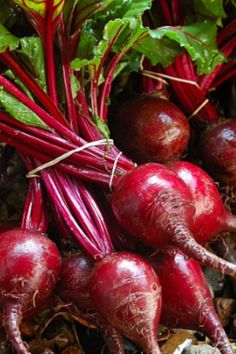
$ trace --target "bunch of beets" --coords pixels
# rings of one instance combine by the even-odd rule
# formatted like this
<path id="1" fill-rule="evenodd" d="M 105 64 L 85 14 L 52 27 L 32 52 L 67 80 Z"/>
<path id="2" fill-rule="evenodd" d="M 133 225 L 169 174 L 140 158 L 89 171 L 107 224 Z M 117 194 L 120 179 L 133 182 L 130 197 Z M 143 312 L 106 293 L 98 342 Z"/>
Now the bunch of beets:
<path id="1" fill-rule="evenodd" d="M 228 337 L 218 316 L 201 266 L 211 268 L 236 279 L 236 265 L 209 251 L 205 246 L 219 233 L 236 231 L 236 217 L 225 207 L 214 179 L 221 185 L 236 186 L 236 170 L 234 166 L 236 154 L 236 120 L 222 117 L 232 112 L 219 97 L 223 90 L 228 90 L 228 95 L 236 89 L 233 79 L 236 74 L 235 50 L 236 46 L 236 27 L 235 6 L 229 1 L 215 1 L 215 7 L 226 15 L 207 13 L 204 1 L 195 3 L 195 13 L 180 0 L 126 1 L 113 1 L 14 0 L 2 5 L 2 23 L 0 27 L 0 140 L 17 151 L 27 170 L 28 188 L 21 219 L 17 227 L 2 225 L 0 240 L 0 323 L 14 351 L 19 354 L 29 354 L 29 350 L 21 335 L 20 324 L 50 307 L 56 295 L 65 306 L 70 303 L 80 316 L 97 327 L 103 334 L 109 354 L 125 354 L 123 336 L 134 342 L 145 354 L 161 354 L 157 338 L 159 323 L 170 328 L 184 328 L 202 332 L 222 354 L 233 354 Z M 208 41 L 208 32 L 198 33 L 197 28 L 209 29 L 216 42 L 212 48 Z M 56 228 L 56 235 L 49 234 L 53 224 Z M 211 67 L 207 70 L 201 69 L 201 63 Z M 94 44 L 94 57 L 89 51 Z M 173 53 L 172 61 L 165 59 Z"/>

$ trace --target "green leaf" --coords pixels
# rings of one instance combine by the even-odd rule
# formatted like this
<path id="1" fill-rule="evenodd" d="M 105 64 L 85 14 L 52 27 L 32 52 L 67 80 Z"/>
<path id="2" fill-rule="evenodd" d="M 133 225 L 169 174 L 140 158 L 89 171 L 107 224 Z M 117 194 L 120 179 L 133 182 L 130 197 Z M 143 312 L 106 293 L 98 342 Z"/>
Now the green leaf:
<path id="1" fill-rule="evenodd" d="M 212 1 L 206 0 L 194 0 L 194 5 L 195 13 L 199 14 L 202 16 L 212 17 L 214 19 L 212 20 L 219 18 L 225 18 L 226 16 L 223 5 L 223 0 L 210 0 Z"/>
<path id="2" fill-rule="evenodd" d="M 142 22 L 138 19 L 130 18 L 126 18 L 124 19 L 123 20 L 123 28 L 117 40 L 114 44 L 113 47 L 113 51 L 117 53 L 124 52 L 126 52 L 131 48 L 138 42 L 139 42 L 141 38 L 147 34 L 148 30 L 148 29 L 142 26 Z"/>
<path id="3" fill-rule="evenodd" d="M 141 26 L 141 22 L 132 18 L 128 18 L 122 19 L 118 18 L 110 21 L 104 26 L 100 41 L 95 45 L 96 40 L 93 35 L 89 35 L 91 32 L 91 30 L 86 30 L 82 33 L 81 38 L 81 42 L 79 47 L 82 51 L 79 51 L 81 58 L 77 58 L 73 60 L 71 64 L 72 68 L 76 70 L 80 70 L 86 67 L 90 67 L 90 73 L 94 73 L 107 51 L 119 53 L 123 52 L 125 54 L 134 44 L 141 36 L 147 32 L 147 29 Z"/>
<path id="4" fill-rule="evenodd" d="M 82 24 L 86 19 L 90 18 L 96 13 L 104 10 L 107 6 L 113 2 L 113 0 L 104 0 L 100 1 L 96 0 L 79 0 L 81 1 L 77 1 L 76 12 L 76 23 L 78 24 Z"/>
<path id="5" fill-rule="evenodd" d="M 178 48 L 173 43 L 173 48 L 171 48 L 171 42 L 167 41 L 160 43 L 160 40 L 167 38 L 177 43 L 180 48 L 184 48 L 190 55 L 192 59 L 196 64 L 198 74 L 210 73 L 218 64 L 224 62 L 225 58 L 223 54 L 219 52 L 215 43 L 216 33 L 216 25 L 209 21 L 204 22 L 200 22 L 185 26 L 176 26 L 178 27 L 170 26 L 160 27 L 154 30 L 149 30 L 146 38 L 141 39 L 135 48 L 137 50 L 148 57 L 151 61 L 153 65 L 160 63 L 165 66 L 169 65 L 178 53 Z M 163 50 L 165 54 L 163 57 Z"/>
<path id="6" fill-rule="evenodd" d="M 1 24 L 0 25 L 0 53 L 4 52 L 7 50 L 14 50 L 18 47 L 19 43 L 19 39 L 13 35 Z"/>
<path id="7" fill-rule="evenodd" d="M 70 21 L 70 19 L 73 15 L 78 2 L 80 1 L 78 0 L 66 0 L 65 3 L 64 11 L 63 11 L 65 22 Z"/>
<path id="8" fill-rule="evenodd" d="M 84 26 L 83 25 L 80 34 L 80 38 L 77 50 L 78 56 L 79 58 L 84 59 L 89 59 L 93 58 L 94 54 L 93 52 L 95 45 L 97 45 L 98 39 L 97 41 L 96 35 L 94 31 L 93 25 L 94 21 L 88 20 Z"/>
<path id="9" fill-rule="evenodd" d="M 94 51 L 94 55 L 97 57 L 102 58 L 111 43 L 112 43 L 113 39 L 123 31 L 126 26 L 126 25 L 125 21 L 119 18 L 117 18 L 117 19 L 109 21 L 105 26 L 103 32 L 103 37 L 96 47 L 95 45 Z"/>
<path id="10" fill-rule="evenodd" d="M 4 76 L 5 76 L 10 79 L 10 80 L 15 82 L 17 87 L 21 88 L 22 92 L 24 92 L 27 96 L 31 98 L 31 100 L 34 100 L 33 95 L 31 93 L 22 82 L 22 81 L 19 80 L 11 70 L 6 70 L 8 71 L 4 72 Z"/>
<path id="11" fill-rule="evenodd" d="M 46 12 L 49 5 L 51 5 L 53 13 L 53 21 L 59 16 L 61 15 L 64 7 L 65 0 L 13 0 L 14 3 L 18 5 L 27 13 L 32 16 L 37 17 L 38 15 L 43 18 L 46 16 Z"/>
<path id="12" fill-rule="evenodd" d="M 1 1 L 0 4 L 0 23 L 4 24 L 9 18 L 12 14 L 13 14 L 12 9 L 6 1 Z"/>
<path id="13" fill-rule="evenodd" d="M 71 75 L 71 85 L 73 98 L 75 99 L 80 88 L 80 86 L 79 82 L 76 77 L 75 75 Z"/>
<path id="14" fill-rule="evenodd" d="M 1 87 L 0 88 L 0 102 L 2 106 L 5 110 L 7 112 L 14 118 L 19 121 L 27 125 L 35 126 L 46 129 L 47 127 L 44 123 L 36 114 L 14 97 Z"/>
<path id="15" fill-rule="evenodd" d="M 71 64 L 72 68 L 76 70 L 80 70 L 83 68 L 88 67 L 91 74 L 95 73 L 95 71 L 98 67 L 106 51 L 114 38 L 120 31 L 124 29 L 126 25 L 124 21 L 120 19 L 113 20 L 115 21 L 110 21 L 106 24 L 102 34 L 102 38 L 97 45 L 94 45 L 95 41 L 94 37 L 89 35 L 90 31 L 86 30 L 82 33 L 83 35 L 81 39 L 82 43 L 81 42 L 79 48 L 84 50 L 81 50 L 80 57 L 82 53 L 82 58 L 77 58 L 73 60 Z"/>
<path id="16" fill-rule="evenodd" d="M 160 64 L 164 66 L 164 67 L 169 65 L 173 62 L 174 58 L 180 54 L 182 50 L 179 45 L 172 40 L 168 38 L 163 35 L 156 39 L 156 34 L 152 33 L 145 38 L 141 39 L 138 43 L 134 48 L 136 50 L 140 53 L 147 57 L 153 65 Z"/>
<path id="17" fill-rule="evenodd" d="M 95 57 L 91 59 L 81 59 L 77 58 L 72 61 L 71 64 L 71 68 L 77 71 L 80 71 L 81 69 L 88 68 L 89 72 L 90 72 L 91 76 L 93 76 L 95 72 L 96 67 L 97 68 L 100 61 L 98 60 L 100 59 Z"/>
<path id="18" fill-rule="evenodd" d="M 96 115 L 93 114 L 93 119 L 99 131 L 101 132 L 105 139 L 109 139 L 110 135 L 110 132 L 108 127 L 106 123 Z"/>
<path id="19" fill-rule="evenodd" d="M 103 75 L 109 55 L 113 52 L 125 55 L 126 53 L 146 31 L 142 25 L 141 18 L 145 10 L 149 9 L 151 5 L 152 0 L 138 0 L 134 2 L 129 0 L 115 0 L 106 2 L 104 10 L 98 13 L 85 23 L 80 32 L 80 40 L 78 46 L 78 57 L 72 61 L 72 68 L 75 70 L 85 70 L 91 80 L 92 80 L 101 63 L 104 61 L 103 68 L 98 79 L 99 84 L 105 81 Z M 116 77 L 118 73 L 122 71 L 122 68 L 128 67 L 127 61 L 123 63 L 119 63 L 119 69 L 115 69 L 114 77 Z M 83 0 L 76 5 L 81 7 L 81 3 L 87 4 L 87 1 Z"/>
<path id="20" fill-rule="evenodd" d="M 134 18 L 140 17 L 143 15 L 144 11 L 151 8 L 152 0 L 134 0 L 136 1 L 130 0 L 113 0 L 110 4 L 101 15 L 100 19 L 108 21 L 113 19 L 120 18 L 122 19 L 127 17 Z"/>
<path id="21" fill-rule="evenodd" d="M 16 51 L 19 53 L 25 64 L 29 69 L 29 70 L 33 75 L 35 79 L 41 88 L 45 91 L 46 91 L 46 79 L 44 61 L 44 57 L 42 45 L 39 37 L 25 37 L 20 40 L 21 47 Z"/>

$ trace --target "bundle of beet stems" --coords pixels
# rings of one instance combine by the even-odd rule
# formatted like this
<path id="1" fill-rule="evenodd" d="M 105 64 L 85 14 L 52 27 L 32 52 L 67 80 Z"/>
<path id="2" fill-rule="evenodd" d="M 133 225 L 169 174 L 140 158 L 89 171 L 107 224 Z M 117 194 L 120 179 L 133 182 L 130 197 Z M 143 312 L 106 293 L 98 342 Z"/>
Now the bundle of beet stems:
<path id="1" fill-rule="evenodd" d="M 42 279 L 42 272 L 34 268 L 35 276 L 29 275 L 29 269 L 18 269 L 15 275 L 7 270 L 0 277 L 0 301 L 4 309 L 3 320 L 6 333 L 17 353 L 23 354 L 30 353 L 21 338 L 19 327 L 22 317 L 28 317 L 28 308 L 30 303 L 34 314 L 48 304 L 58 281 L 57 292 L 65 302 L 72 301 L 81 315 L 93 322 L 102 331 L 110 353 L 124 353 L 122 336 L 126 336 L 148 354 L 161 353 L 157 341 L 157 335 L 162 306 L 167 300 L 161 294 L 169 294 L 164 285 L 168 282 L 158 274 L 158 261 L 161 265 L 170 257 L 170 266 L 175 258 L 181 259 L 182 251 L 189 257 L 188 276 L 193 282 L 185 285 L 187 298 L 193 296 L 194 300 L 199 302 L 188 323 L 181 317 L 176 321 L 181 326 L 192 329 L 201 329 L 224 354 L 233 353 L 230 344 L 216 313 L 199 264 L 191 259 L 236 278 L 236 265 L 226 261 L 209 252 L 202 244 L 209 241 L 217 232 L 236 229 L 235 217 L 226 212 L 213 182 L 200 168 L 186 164 L 182 170 L 194 175 L 186 181 L 179 167 L 149 161 L 138 166 L 129 158 L 122 154 L 109 137 L 107 125 L 109 102 L 115 77 L 125 68 L 129 74 L 132 70 L 127 63 L 134 56 L 146 55 L 148 41 L 159 40 L 166 36 L 171 39 L 176 30 L 181 31 L 173 20 L 168 28 L 157 28 L 155 34 L 148 27 L 143 27 L 141 19 L 144 11 L 151 8 L 151 1 L 140 1 L 139 8 L 122 1 L 115 2 L 79 1 L 66 3 L 62 0 L 39 1 L 14 1 L 23 12 L 37 35 L 29 40 L 17 38 L 1 25 L 0 29 L 10 41 L 1 45 L 0 60 L 2 64 L 0 76 L 1 95 L 0 130 L 0 139 L 15 148 L 21 155 L 28 169 L 29 187 L 24 209 L 21 228 L 6 231 L 1 237 L 3 255 L 19 247 L 27 249 L 24 256 L 33 258 L 31 268 L 42 262 L 53 280 Z M 42 198 L 42 187 L 46 189 L 50 204 L 61 238 L 73 244 L 75 254 L 64 258 L 60 277 L 60 256 L 56 246 L 46 235 L 45 209 L 47 205 Z M 233 63 L 221 64 L 226 58 L 214 48 L 213 55 L 219 62 L 214 73 L 204 77 L 200 88 L 205 92 L 213 82 L 218 85 L 222 82 L 221 67 L 225 74 L 232 67 Z M 155 270 L 144 256 L 129 251 L 135 249 L 134 242 L 129 240 L 131 236 L 140 242 L 164 253 L 155 262 Z M 202 193 L 201 206 L 206 205 L 209 198 L 213 198 L 210 218 L 215 217 L 216 210 L 219 215 L 215 226 L 212 220 L 202 231 L 202 220 L 208 217 L 203 208 L 199 207 L 199 197 L 193 187 L 197 182 Z M 231 36 L 234 27 L 231 22 L 223 33 L 219 36 L 219 46 L 230 37 L 228 43 L 221 46 L 224 55 L 229 56 L 235 43 Z M 43 57 L 45 76 L 33 65 L 35 58 L 26 56 L 32 39 L 33 45 Z M 173 62 L 187 60 L 191 77 L 186 78 L 193 81 L 193 64 L 185 52 Z M 97 44 L 94 57 L 85 55 L 90 49 L 89 32 Z M 170 271 L 180 279 L 185 260 L 184 256 L 177 269 L 174 265 Z M 195 289 L 193 280 L 206 296 L 201 299 L 194 299 Z M 160 2 L 163 18 L 171 16 L 164 2 Z M 170 5 L 180 12 L 180 1 L 172 1 Z M 187 41 L 177 38 L 176 43 L 187 48 Z M 54 258 L 44 250 L 54 246 Z M 182 102 L 186 112 L 193 109 L 186 104 L 187 100 Z M 29 286 L 22 292 L 22 277 Z M 177 76 L 170 67 L 165 69 L 168 74 Z M 38 251 L 42 260 L 37 256 L 33 257 L 33 251 Z M 48 289 L 43 297 L 40 292 L 44 288 Z M 154 61 L 155 51 L 148 58 Z M 42 241 L 42 251 L 36 245 Z M 194 182 L 195 173 L 200 177 Z M 209 322 L 203 321 L 210 314 Z M 14 288 L 17 278 L 20 284 Z M 138 21 L 133 20 L 134 15 L 138 16 Z M 49 246 L 44 246 L 43 242 L 49 242 Z M 215 115 L 214 107 L 209 106 Z M 186 35 L 189 41 L 192 35 Z"/>

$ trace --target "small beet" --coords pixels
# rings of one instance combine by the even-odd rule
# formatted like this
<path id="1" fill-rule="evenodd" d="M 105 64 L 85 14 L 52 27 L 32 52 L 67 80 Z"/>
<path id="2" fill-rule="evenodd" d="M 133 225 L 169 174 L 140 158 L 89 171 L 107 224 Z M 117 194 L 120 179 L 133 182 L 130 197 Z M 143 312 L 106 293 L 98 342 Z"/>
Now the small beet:
<path id="1" fill-rule="evenodd" d="M 200 151 L 202 160 L 207 171 L 215 178 L 219 181 L 229 185 L 236 186 L 236 170 L 235 166 L 236 156 L 236 121 L 230 120 L 210 128 L 204 133 L 200 142 Z"/>
<path id="2" fill-rule="evenodd" d="M 18 354 L 28 354 L 29 352 L 22 340 L 19 328 L 21 322 L 24 314 L 37 308 L 41 309 L 43 303 L 47 301 L 51 297 L 60 273 L 61 265 L 61 256 L 55 244 L 44 234 L 38 232 L 16 228 L 7 231 L 1 234 L 0 241 L 0 304 L 4 313 L 4 325 L 8 338 Z"/>
<path id="3" fill-rule="evenodd" d="M 191 193 L 187 186 L 184 182 L 176 173 L 166 166 L 156 163 L 149 163 L 139 166 L 122 176 L 114 188 L 112 199 L 112 205 L 113 211 L 120 225 L 132 236 L 149 245 L 159 249 L 163 249 L 174 246 L 179 248 L 191 257 L 197 259 L 200 263 L 230 275 L 236 278 L 236 266 L 216 256 L 208 251 L 195 240 L 191 230 L 194 221 L 195 209 L 193 198 Z"/>
<path id="4" fill-rule="evenodd" d="M 156 271 L 161 283 L 163 291 L 163 305 L 161 317 L 161 323 L 169 327 L 182 328 L 200 331 L 211 339 L 212 344 L 218 348 L 222 354 L 234 354 L 221 322 L 215 310 L 209 288 L 199 264 L 193 259 L 188 257 L 183 253 L 177 249 L 173 249 L 168 251 L 159 253 L 149 258 L 149 260 Z"/>
<path id="5" fill-rule="evenodd" d="M 189 122 L 183 112 L 174 104 L 167 100 L 153 96 L 141 95 L 125 101 L 118 110 L 117 116 L 112 117 L 113 134 L 115 142 L 120 149 L 138 163 L 153 162 L 160 162 L 164 163 L 168 161 L 172 161 L 178 159 L 186 149 L 189 140 L 190 132 Z"/>
<path id="6" fill-rule="evenodd" d="M 231 232 L 236 231 L 236 217 L 227 211 L 223 203 L 219 192 L 212 178 L 202 169 L 194 164 L 183 161 L 178 161 L 168 165 L 185 183 L 191 192 L 195 208 L 195 212 L 192 227 L 191 225 L 191 230 L 197 242 L 202 244 L 209 241 L 220 232 L 227 231 Z"/>
<path id="7" fill-rule="evenodd" d="M 107 256 L 97 263 L 90 280 L 90 288 L 91 296 L 97 309 L 106 320 L 123 335 L 136 343 L 148 354 L 160 354 L 160 350 L 157 341 L 158 327 L 162 303 L 161 290 L 159 280 L 153 269 L 148 262 L 141 257 L 127 252 L 118 252 Z"/>

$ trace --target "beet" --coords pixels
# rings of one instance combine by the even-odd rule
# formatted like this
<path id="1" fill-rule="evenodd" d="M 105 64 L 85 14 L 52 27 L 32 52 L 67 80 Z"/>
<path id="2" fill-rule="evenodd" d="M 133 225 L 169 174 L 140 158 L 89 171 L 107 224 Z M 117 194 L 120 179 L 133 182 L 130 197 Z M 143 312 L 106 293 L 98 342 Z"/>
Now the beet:
<path id="1" fill-rule="evenodd" d="M 118 113 L 112 117 L 113 134 L 115 142 L 120 149 L 138 163 L 153 162 L 164 162 L 175 160 L 179 158 L 185 150 L 189 140 L 190 133 L 190 129 L 188 121 L 185 115 L 176 105 L 165 99 L 163 99 L 153 96 L 144 95 L 137 96 L 124 102 L 118 110 Z"/>
<path id="2" fill-rule="evenodd" d="M 56 246 L 46 235 L 39 232 L 15 228 L 0 234 L 0 304 L 4 312 L 4 325 L 8 338 L 18 354 L 24 354 L 29 353 L 22 340 L 19 328 L 23 315 L 27 312 L 37 308 L 41 309 L 44 302 L 46 303 L 51 296 L 56 284 L 61 268 L 61 259 L 60 254 Z"/>
<path id="3" fill-rule="evenodd" d="M 223 203 L 219 192 L 212 178 L 202 169 L 194 164 L 183 161 L 178 161 L 168 165 L 185 183 L 191 192 L 195 208 L 195 213 L 191 230 L 196 240 L 202 244 L 207 242 L 220 232 L 227 231 L 236 231 L 236 217 L 234 216 L 226 210 Z"/>
<path id="4" fill-rule="evenodd" d="M 75 253 L 77 254 L 70 255 L 63 259 L 60 280 L 57 287 L 57 294 L 65 301 L 72 302 L 81 317 L 92 323 L 101 330 L 110 354 L 124 354 L 123 342 L 119 333 L 113 328 L 106 321 L 96 310 L 90 295 L 89 287 L 89 283 L 93 268 L 93 263 L 81 253 Z"/>
<path id="5" fill-rule="evenodd" d="M 107 256 L 96 265 L 90 280 L 90 290 L 91 296 L 97 309 L 106 320 L 123 335 L 136 343 L 148 354 L 160 354 L 160 350 L 156 340 L 162 302 L 161 291 L 159 280 L 153 269 L 148 262 L 141 257 L 127 252 L 118 252 Z"/>
<path id="6" fill-rule="evenodd" d="M 229 120 L 208 129 L 203 135 L 200 142 L 200 151 L 204 166 L 209 173 L 215 178 L 219 181 L 229 185 L 236 186 L 236 170 L 234 165 L 236 158 L 236 121 Z"/>
<path id="7" fill-rule="evenodd" d="M 206 280 L 199 264 L 193 259 L 188 257 L 183 253 L 175 248 L 166 252 L 161 252 L 149 259 L 149 260 L 156 271 L 160 280 L 163 292 L 163 305 L 161 317 L 161 323 L 172 328 L 182 328 L 200 331 L 210 338 L 212 344 L 218 348 L 222 354 L 232 354 L 233 352 L 227 336 L 215 310 L 212 298 Z"/>
<path id="8" fill-rule="evenodd" d="M 156 248 L 161 249 L 167 248 L 171 246 L 176 246 L 192 257 L 196 259 L 202 264 L 228 274 L 234 277 L 236 276 L 236 266 L 210 253 L 195 240 L 191 230 L 193 223 L 195 212 L 194 202 L 190 191 L 186 185 L 177 174 L 167 167 L 157 163 L 148 163 L 137 167 L 120 178 L 114 189 L 112 197 L 112 205 L 113 211 L 119 223 L 127 232 L 141 241 Z"/>

